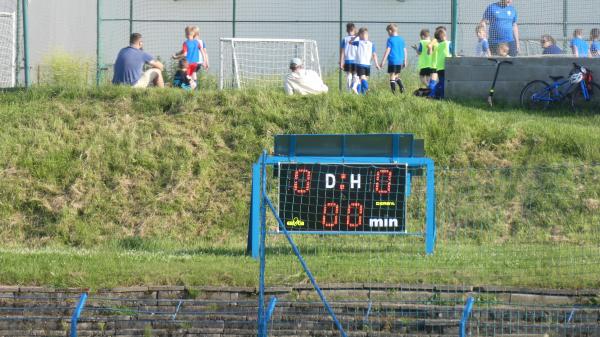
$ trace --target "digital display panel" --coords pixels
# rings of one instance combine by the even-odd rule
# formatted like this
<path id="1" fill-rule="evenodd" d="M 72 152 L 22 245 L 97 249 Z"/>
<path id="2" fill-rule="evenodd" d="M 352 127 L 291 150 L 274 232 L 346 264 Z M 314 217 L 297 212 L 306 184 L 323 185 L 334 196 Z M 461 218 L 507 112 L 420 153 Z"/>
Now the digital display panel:
<path id="1" fill-rule="evenodd" d="M 406 232 L 405 222 L 405 206 L 407 171 L 407 164 L 302 164 L 280 163 L 278 167 L 279 187 L 279 215 L 288 231 L 349 231 L 372 232 Z"/>

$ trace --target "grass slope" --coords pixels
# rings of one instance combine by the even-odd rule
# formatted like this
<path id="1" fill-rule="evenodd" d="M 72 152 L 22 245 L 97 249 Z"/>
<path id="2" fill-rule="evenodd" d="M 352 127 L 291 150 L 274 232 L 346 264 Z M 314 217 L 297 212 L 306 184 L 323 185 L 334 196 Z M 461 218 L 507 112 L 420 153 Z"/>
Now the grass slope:
<path id="1" fill-rule="evenodd" d="M 250 176 L 249 167 L 263 148 L 272 148 L 272 136 L 281 133 L 348 133 L 411 132 L 426 140 L 426 152 L 441 167 L 478 169 L 567 165 L 567 176 L 576 168 L 600 162 L 600 115 L 570 115 L 562 112 L 534 113 L 504 108 L 491 111 L 481 103 L 435 102 L 408 96 L 393 96 L 383 89 L 365 97 L 336 94 L 312 97 L 286 97 L 279 91 L 210 91 L 194 94 L 172 89 L 139 91 L 115 87 L 92 89 L 63 89 L 56 87 L 38 87 L 26 92 L 0 93 L 0 163 L 0 232 L 2 243 L 0 283 L 98 287 L 146 283 L 223 284 L 253 284 L 255 265 L 242 256 L 247 224 Z M 597 166 L 592 166 L 577 185 L 571 180 L 546 185 L 557 198 L 543 204 L 542 193 L 535 196 L 529 207 L 552 209 L 555 201 L 567 209 L 587 201 L 574 215 L 556 214 L 521 224 L 527 234 L 534 227 L 538 243 L 547 240 L 543 233 L 558 230 L 572 246 L 584 241 L 588 259 L 597 250 L 598 184 L 586 184 L 584 178 L 598 178 Z M 440 261 L 465 251 L 477 251 L 481 241 L 509 243 L 503 254 L 509 256 L 520 249 L 511 242 L 524 239 L 518 232 L 507 228 L 503 219 L 494 219 L 479 210 L 490 201 L 483 198 L 463 211 L 463 219 L 446 227 L 444 233 L 460 233 L 460 245 L 441 244 Z M 489 277 L 494 264 L 482 254 L 482 266 L 463 278 L 441 272 L 434 279 L 442 283 L 474 282 L 569 287 L 569 276 L 538 278 Z M 390 275 L 382 281 L 423 281 L 429 261 L 422 262 L 423 276 Z M 469 214 L 478 220 L 475 228 L 459 228 Z M 585 276 L 573 287 L 600 286 Z M 578 194 L 576 199 L 559 195 L 566 188 Z M 532 248 L 529 257 L 536 259 L 538 248 Z M 451 190 L 461 189 L 461 183 L 449 184 Z M 577 268 L 591 274 L 585 263 Z M 470 261 L 465 256 L 455 267 Z M 511 185 L 505 185 L 502 193 L 509 193 Z M 532 177 L 526 174 L 519 179 L 526 181 Z M 496 181 L 485 178 L 488 185 Z"/>

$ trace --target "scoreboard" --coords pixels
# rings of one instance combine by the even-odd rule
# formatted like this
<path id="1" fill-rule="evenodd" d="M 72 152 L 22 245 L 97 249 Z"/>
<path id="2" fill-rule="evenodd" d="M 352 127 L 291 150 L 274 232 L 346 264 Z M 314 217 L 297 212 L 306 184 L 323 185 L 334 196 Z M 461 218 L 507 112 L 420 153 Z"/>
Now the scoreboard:
<path id="1" fill-rule="evenodd" d="M 279 216 L 288 231 L 302 231 L 381 232 L 406 232 L 406 210 L 407 164 L 312 164 L 278 163 L 279 203 Z"/>

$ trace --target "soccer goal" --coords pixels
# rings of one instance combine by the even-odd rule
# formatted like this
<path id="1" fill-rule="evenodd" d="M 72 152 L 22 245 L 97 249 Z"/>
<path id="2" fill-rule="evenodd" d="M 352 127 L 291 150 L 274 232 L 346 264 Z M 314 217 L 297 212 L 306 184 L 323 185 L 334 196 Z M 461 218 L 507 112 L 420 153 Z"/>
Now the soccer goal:
<path id="1" fill-rule="evenodd" d="M 299 58 L 303 60 L 305 69 L 315 70 L 321 76 L 321 70 L 317 45 L 317 41 L 298 39 L 262 39 L 240 38 L 220 38 L 220 89 L 229 88 L 245 88 L 255 86 L 281 86 L 284 75 L 289 72 L 289 61 L 293 58 Z"/>
<path id="2" fill-rule="evenodd" d="M 16 55 L 17 33 L 17 24 L 16 13 L 0 12 L 0 88 L 14 87 L 16 83 Z"/>

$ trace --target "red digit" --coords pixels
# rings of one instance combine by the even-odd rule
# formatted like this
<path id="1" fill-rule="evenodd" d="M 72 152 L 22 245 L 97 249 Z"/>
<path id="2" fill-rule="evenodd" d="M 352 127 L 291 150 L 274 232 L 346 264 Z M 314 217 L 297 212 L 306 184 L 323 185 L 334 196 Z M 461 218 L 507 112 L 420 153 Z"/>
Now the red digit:
<path id="1" fill-rule="evenodd" d="M 301 195 L 306 193 L 309 192 L 310 188 L 311 180 L 311 171 L 307 169 L 297 169 L 294 174 L 294 181 L 293 188 L 294 192 Z M 299 188 L 299 184 L 300 176 L 301 174 L 304 178 L 304 186 L 301 188 Z"/>
<path id="2" fill-rule="evenodd" d="M 339 206 L 337 203 L 333 202 L 327 202 L 323 208 L 322 222 L 322 226 L 330 228 L 337 226 L 339 222 Z M 332 223 L 328 222 L 327 223 L 328 213 L 329 208 L 333 210 L 333 221 Z"/>
<path id="3" fill-rule="evenodd" d="M 378 194 L 388 194 L 391 192 L 392 176 L 392 171 L 387 169 L 382 169 L 377 171 L 376 175 L 375 190 Z M 387 186 L 384 188 L 381 187 L 382 179 L 381 179 L 382 174 L 388 175 L 387 176 Z"/>
<path id="4" fill-rule="evenodd" d="M 346 223 L 349 228 L 356 228 L 361 226 L 363 222 L 363 206 L 361 203 L 355 202 L 354 203 L 350 203 L 350 204 L 347 210 L 347 218 Z M 353 208 L 356 208 L 357 212 L 356 218 L 357 222 L 351 223 L 351 219 L 352 211 Z"/>

